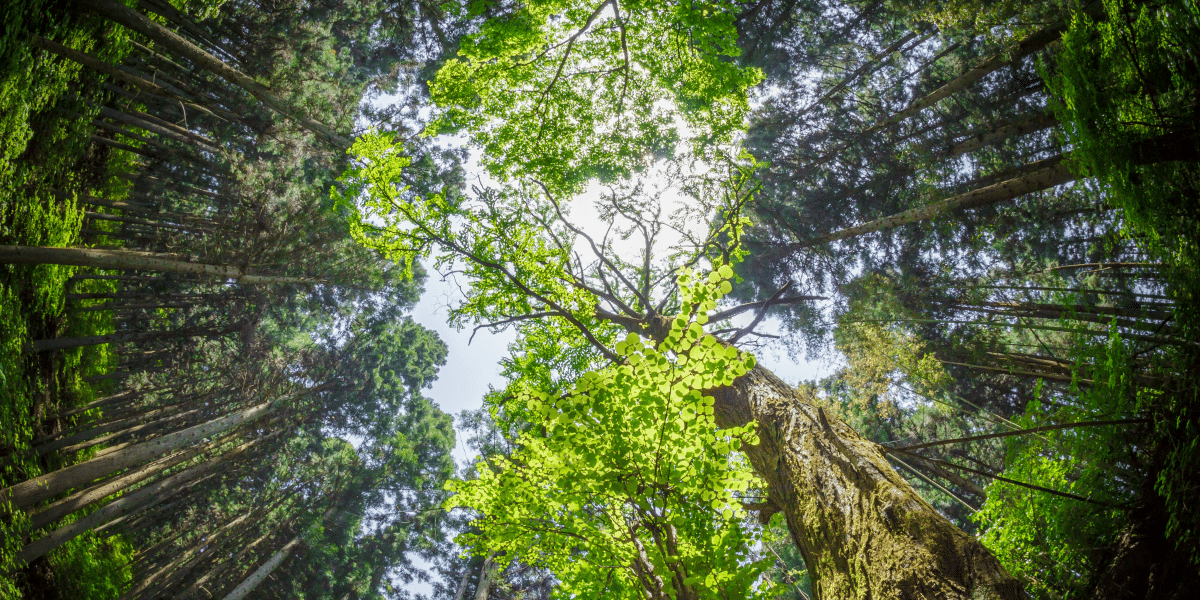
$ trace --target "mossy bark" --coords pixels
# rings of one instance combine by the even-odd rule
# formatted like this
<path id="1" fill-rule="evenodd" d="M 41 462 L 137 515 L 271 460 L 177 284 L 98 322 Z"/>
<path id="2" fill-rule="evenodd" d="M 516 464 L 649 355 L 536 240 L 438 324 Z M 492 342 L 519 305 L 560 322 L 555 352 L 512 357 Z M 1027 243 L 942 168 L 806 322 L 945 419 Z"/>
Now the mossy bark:
<path id="1" fill-rule="evenodd" d="M 807 562 L 818 599 L 993 599 L 1014 600 L 1025 597 L 1020 585 L 975 538 L 961 531 L 929 505 L 891 467 L 875 445 L 804 397 L 765 368 L 757 367 L 730 386 L 713 391 L 717 423 L 724 428 L 756 421 L 761 442 L 756 446 L 743 448 L 758 473 L 767 481 L 771 504 L 785 514 L 792 537 Z"/>

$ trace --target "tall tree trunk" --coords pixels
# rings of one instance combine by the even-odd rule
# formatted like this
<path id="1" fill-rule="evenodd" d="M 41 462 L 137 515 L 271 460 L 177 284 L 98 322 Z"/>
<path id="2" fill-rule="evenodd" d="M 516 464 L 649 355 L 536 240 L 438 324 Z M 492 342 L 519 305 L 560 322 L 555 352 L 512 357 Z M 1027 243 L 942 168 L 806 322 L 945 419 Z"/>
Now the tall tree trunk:
<path id="1" fill-rule="evenodd" d="M 296 537 L 289 542 L 229 593 L 222 600 L 242 600 L 275 570 L 301 542 L 300 538 Z"/>
<path id="2" fill-rule="evenodd" d="M 233 279 L 246 284 L 292 284 L 317 283 L 314 279 L 309 278 L 251 275 L 238 267 L 230 265 L 219 265 L 189 262 L 165 257 L 161 254 L 118 250 L 105 250 L 90 248 L 61 248 L 26 246 L 0 246 L 0 263 L 21 264 L 53 264 L 79 266 L 101 269 L 122 269 L 170 272 L 201 275 L 225 279 Z"/>
<path id="3" fill-rule="evenodd" d="M 475 600 L 487 600 L 492 582 L 496 572 L 496 566 L 494 560 L 494 552 L 487 556 L 482 565 L 474 599 Z"/>
<path id="4" fill-rule="evenodd" d="M 184 600 L 190 597 L 197 591 L 220 577 L 232 566 L 240 564 L 242 558 L 253 551 L 273 534 L 274 530 L 270 530 L 243 547 L 231 560 L 221 561 L 176 597 L 180 600 Z"/>
<path id="5" fill-rule="evenodd" d="M 813 108 L 823 103 L 856 81 L 872 67 L 899 50 L 903 46 L 919 34 L 914 31 L 909 33 L 867 60 L 854 71 L 846 76 L 832 88 L 797 114 L 792 120 L 798 121 Z M 929 33 L 918 44 L 927 39 L 933 33 Z"/>
<path id="6" fill-rule="evenodd" d="M 855 237 L 908 224 L 932 219 L 954 210 L 974 208 L 1015 199 L 1026 194 L 1047 189 L 1075 180 L 1077 176 L 1072 171 L 1070 163 L 1062 154 L 1022 167 L 1023 174 L 1001 182 L 977 189 L 915 209 L 785 246 L 788 251 L 795 251 L 834 241 Z M 1134 164 L 1149 164 L 1172 161 L 1196 161 L 1200 156 L 1194 139 L 1185 134 L 1173 133 L 1144 140 L 1134 148 Z"/>
<path id="7" fill-rule="evenodd" d="M 879 448 L 760 366 L 730 385 L 714 391 L 717 424 L 726 428 L 757 421 L 760 444 L 742 447 L 757 472 L 768 484 L 770 505 L 785 514 L 792 537 L 808 564 L 817 598 L 993 599 L 1016 600 L 1024 597 L 1020 585 L 976 539 L 958 529 L 917 494 L 886 461 Z"/>
<path id="8" fill-rule="evenodd" d="M 166 587 L 190 570 L 216 547 L 223 542 L 224 538 L 252 516 L 254 512 L 247 512 L 229 521 L 212 533 L 205 535 L 188 549 L 172 557 L 168 564 L 140 577 L 138 581 L 126 592 L 121 596 L 121 600 L 132 599 L 153 588 L 163 580 L 157 587 Z"/>
<path id="9" fill-rule="evenodd" d="M 162 332 L 137 332 L 108 334 L 95 336 L 34 340 L 29 343 L 29 349 L 36 352 L 66 349 L 104 344 L 117 344 L 166 339 L 197 337 L 219 337 L 236 331 L 243 326 L 239 324 L 216 329 L 210 328 L 185 328 Z"/>
<path id="10" fill-rule="evenodd" d="M 1018 63 L 1027 56 L 1044 48 L 1059 39 L 1069 23 L 1060 21 L 1035 32 L 1019 42 L 1011 57 L 1005 52 L 997 53 L 924 97 L 914 102 L 904 109 L 890 116 L 870 129 L 874 130 L 901 122 L 957 92 L 962 90 L 991 73 L 1007 65 Z M 1101 4 L 1097 2 L 1089 10 Z"/>
<path id="11" fill-rule="evenodd" d="M 191 446 L 200 440 L 214 436 L 273 413 L 292 399 L 329 389 L 329 385 L 322 385 L 297 393 L 288 395 L 176 432 L 139 444 L 130 445 L 121 449 L 20 483 L 0 491 L 0 506 L 9 505 L 14 509 L 25 509 L 37 503 L 115 472 L 150 461 L 164 454 Z"/>
<path id="12" fill-rule="evenodd" d="M 179 490 L 180 486 L 212 472 L 223 463 L 236 456 L 265 439 L 259 438 L 222 454 L 208 461 L 140 488 L 71 523 L 56 530 L 26 545 L 18 555 L 16 561 L 20 565 L 27 564 L 85 532 L 120 517 L 125 517 L 165 500 L 171 492 Z"/>
<path id="13" fill-rule="evenodd" d="M 212 228 L 185 223 L 175 223 L 168 221 L 154 220 L 145 218 L 87 211 L 84 216 L 90 219 L 119 222 L 137 225 L 142 225 L 154 228 L 161 228 L 172 229 L 194 234 L 211 233 Z M 109 207 L 131 212 L 137 210 L 127 206 L 119 206 L 124 203 L 113 202 Z M 96 201 L 81 200 L 81 203 L 96 205 L 103 205 Z M 170 218 L 169 216 L 160 214 L 161 218 Z"/>
<path id="14" fill-rule="evenodd" d="M 996 143 L 1012 137 L 1028 134 L 1055 126 L 1057 122 L 1053 115 L 1043 112 L 1037 112 L 1023 119 L 1013 121 L 990 130 L 976 133 L 951 145 L 943 154 L 946 158 L 957 157 L 988 145 Z"/>
<path id="15" fill-rule="evenodd" d="M 196 65 L 223 78 L 253 95 L 269 108 L 283 115 L 289 116 L 311 131 L 320 135 L 341 148 L 350 146 L 350 141 L 326 126 L 311 119 L 285 104 L 267 88 L 169 29 L 153 21 L 139 12 L 116 0 L 74 0 L 80 5 L 143 35 Z"/>
<path id="16" fill-rule="evenodd" d="M 216 441 L 191 449 L 174 454 L 103 482 L 90 488 L 80 491 L 54 503 L 30 516 L 30 529 L 37 529 L 54 522 L 63 517 L 119 492 L 137 483 L 159 474 L 168 469 L 184 462 L 210 449 L 226 443 L 231 438 L 227 436 Z"/>
<path id="17" fill-rule="evenodd" d="M 1024 175 L 962 194 L 915 209 L 788 245 L 788 250 L 794 251 L 808 248 L 822 244 L 885 230 L 904 225 L 929 220 L 954 210 L 980 207 L 1014 199 L 1023 195 L 1057 186 L 1076 179 L 1069 166 L 1061 156 L 1046 160 L 1047 166 Z"/>

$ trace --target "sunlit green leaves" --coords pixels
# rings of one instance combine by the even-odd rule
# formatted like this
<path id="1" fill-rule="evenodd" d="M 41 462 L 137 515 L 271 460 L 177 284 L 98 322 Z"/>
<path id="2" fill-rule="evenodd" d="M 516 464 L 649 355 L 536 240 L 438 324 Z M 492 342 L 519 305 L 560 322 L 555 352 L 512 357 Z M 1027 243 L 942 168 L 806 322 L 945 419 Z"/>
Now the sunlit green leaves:
<path id="1" fill-rule="evenodd" d="M 590 178 L 606 179 L 639 171 L 656 158 L 671 156 L 681 137 L 692 137 L 694 150 L 728 142 L 743 128 L 748 109 L 747 90 L 762 79 L 758 70 L 738 67 L 730 58 L 739 55 L 734 21 L 740 5 L 726 1 L 705 2 L 533 0 L 485 21 L 476 33 L 463 39 L 458 57 L 447 62 L 429 88 L 441 110 L 430 129 L 436 133 L 464 131 L 484 150 L 482 160 L 493 176 L 502 181 L 525 175 L 541 180 L 557 192 L 574 193 Z"/>
<path id="2" fill-rule="evenodd" d="M 631 332 L 613 345 L 621 361 L 608 367 L 582 373 L 565 393 L 540 389 L 523 379 L 512 383 L 494 410 L 499 417 L 525 425 L 512 456 L 491 458 L 476 479 L 448 484 L 456 493 L 446 506 L 467 506 L 479 512 L 478 533 L 464 536 L 459 541 L 477 553 L 497 553 L 555 571 L 563 597 L 644 597 L 645 589 L 668 592 L 685 585 L 704 598 L 765 596 L 770 591 L 754 587 L 764 565 L 753 561 L 750 550 L 760 532 L 745 525 L 741 497 L 762 486 L 737 450 L 743 444 L 758 444 L 753 425 L 719 430 L 713 416 L 714 399 L 704 391 L 729 384 L 753 366 L 754 358 L 718 342 L 697 322 L 721 296 L 731 270 L 723 265 L 711 277 L 686 274 L 679 279 L 688 310 L 674 319 L 667 339 L 658 344 Z"/>

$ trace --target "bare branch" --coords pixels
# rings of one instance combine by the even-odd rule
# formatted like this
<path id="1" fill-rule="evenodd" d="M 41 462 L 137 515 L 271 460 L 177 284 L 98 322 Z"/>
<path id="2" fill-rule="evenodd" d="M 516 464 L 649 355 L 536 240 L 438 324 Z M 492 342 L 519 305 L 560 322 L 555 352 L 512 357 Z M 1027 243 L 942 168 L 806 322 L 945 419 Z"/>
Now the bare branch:
<path id="1" fill-rule="evenodd" d="M 474 336 L 480 329 L 487 328 L 494 328 L 499 327 L 513 323 L 540 318 L 554 316 L 563 316 L 556 312 L 539 312 L 516 316 L 489 323 L 480 324 L 474 328 L 468 342 L 468 346 L 473 340 Z"/>

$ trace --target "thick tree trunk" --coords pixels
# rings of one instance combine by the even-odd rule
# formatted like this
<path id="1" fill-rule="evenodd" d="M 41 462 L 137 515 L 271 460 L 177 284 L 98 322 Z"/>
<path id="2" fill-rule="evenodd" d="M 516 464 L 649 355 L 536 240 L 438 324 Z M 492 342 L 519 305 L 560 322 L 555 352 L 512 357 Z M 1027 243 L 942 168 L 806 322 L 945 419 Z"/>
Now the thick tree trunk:
<path id="1" fill-rule="evenodd" d="M 301 542 L 298 536 L 290 541 L 228 594 L 222 600 L 242 600 L 275 570 Z"/>
<path id="2" fill-rule="evenodd" d="M 24 246 L 0 246 L 0 263 L 23 264 L 54 264 L 87 267 L 101 269 L 129 269 L 170 272 L 201 275 L 226 279 L 233 279 L 245 284 L 292 284 L 315 283 L 314 279 L 306 278 L 253 275 L 245 273 L 243 269 L 230 265 L 216 265 L 176 260 L 172 254 L 170 259 L 161 254 L 118 250 L 106 250 L 90 248 L 67 248 Z"/>
<path id="3" fill-rule="evenodd" d="M 1024 596 L 1020 585 L 975 538 L 959 530 L 918 495 L 889 465 L 877 446 L 806 399 L 767 370 L 757 367 L 730 386 L 714 390 L 717 423 L 724 428 L 757 421 L 760 445 L 743 447 L 757 472 L 768 484 L 771 505 L 785 514 L 792 537 L 808 564 L 817 598 L 934 599 L 993 599 L 1016 600 Z"/>
<path id="4" fill-rule="evenodd" d="M 137 11 L 116 0 L 76 0 L 76 3 L 143 35 L 196 65 L 223 78 L 253 95 L 266 106 L 279 113 L 291 117 L 311 131 L 315 132 L 342 148 L 349 147 L 350 141 L 326 126 L 311 119 L 286 105 L 266 87 L 165 27 L 153 21 Z"/>

